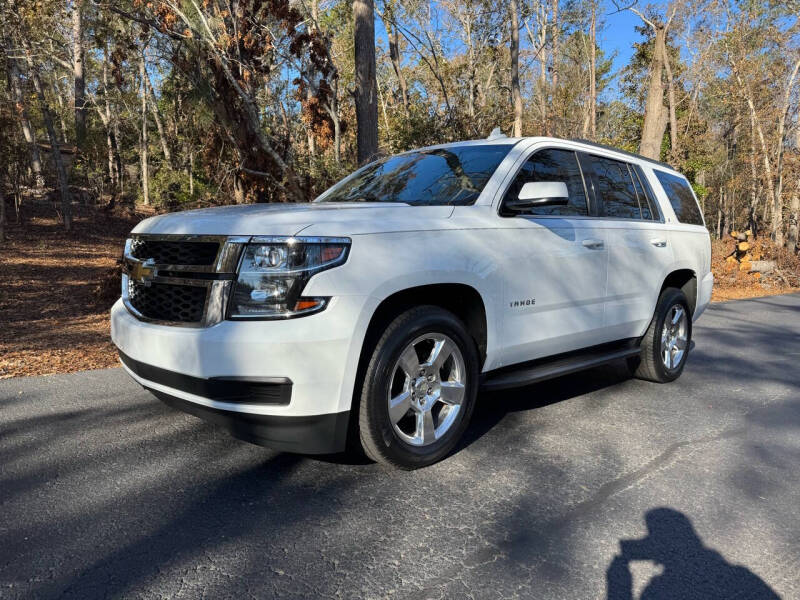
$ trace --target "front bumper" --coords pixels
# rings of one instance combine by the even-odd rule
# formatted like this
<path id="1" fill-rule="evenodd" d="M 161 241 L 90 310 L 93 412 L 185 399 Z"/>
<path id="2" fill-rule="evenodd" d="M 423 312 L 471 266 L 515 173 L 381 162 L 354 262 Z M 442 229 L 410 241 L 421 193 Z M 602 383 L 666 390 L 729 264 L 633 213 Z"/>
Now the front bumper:
<path id="1" fill-rule="evenodd" d="M 137 320 L 119 300 L 111 310 L 112 340 L 121 353 L 123 366 L 134 379 L 169 404 L 225 426 L 237 437 L 275 448 L 307 453 L 325 453 L 343 450 L 346 431 L 341 429 L 348 420 L 361 344 L 375 300 L 366 296 L 341 296 L 334 298 L 324 311 L 306 317 L 281 321 L 225 321 L 206 328 L 171 327 Z"/>
<path id="2" fill-rule="evenodd" d="M 158 391 L 149 389 L 155 396 L 169 406 L 188 413 L 225 428 L 235 437 L 251 443 L 269 447 L 276 450 L 304 454 L 331 454 L 343 451 L 346 446 L 350 415 L 349 411 L 327 414 L 298 417 L 251 414 L 215 409 L 192 402 Z"/>

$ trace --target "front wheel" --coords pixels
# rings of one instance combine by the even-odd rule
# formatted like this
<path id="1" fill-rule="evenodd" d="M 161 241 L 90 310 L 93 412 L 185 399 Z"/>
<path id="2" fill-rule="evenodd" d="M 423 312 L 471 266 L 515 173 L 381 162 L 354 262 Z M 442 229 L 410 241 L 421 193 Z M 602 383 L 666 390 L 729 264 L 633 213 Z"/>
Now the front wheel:
<path id="1" fill-rule="evenodd" d="M 641 342 L 641 355 L 629 360 L 629 366 L 635 377 L 661 383 L 672 382 L 680 376 L 684 368 L 690 348 L 692 329 L 691 314 L 686 296 L 679 288 L 666 288 L 660 295 L 652 321 Z"/>
<path id="2" fill-rule="evenodd" d="M 402 313 L 389 326 L 376 345 L 365 375 L 359 410 L 359 425 L 361 444 L 366 454 L 377 462 L 403 469 L 413 469 L 429 465 L 445 457 L 458 442 L 467 426 L 474 408 L 478 381 L 478 356 L 475 343 L 460 320 L 450 312 L 434 306 L 420 306 Z"/>

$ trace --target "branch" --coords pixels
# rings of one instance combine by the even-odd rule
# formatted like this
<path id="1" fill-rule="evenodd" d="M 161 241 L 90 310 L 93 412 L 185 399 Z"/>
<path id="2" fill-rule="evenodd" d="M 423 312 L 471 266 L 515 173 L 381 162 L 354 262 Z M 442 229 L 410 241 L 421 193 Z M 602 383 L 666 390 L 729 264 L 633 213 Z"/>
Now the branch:
<path id="1" fill-rule="evenodd" d="M 641 12 L 632 6 L 627 8 L 629 11 L 634 13 L 646 24 L 654 30 L 657 29 L 656 25 L 651 21 L 646 18 Z"/>

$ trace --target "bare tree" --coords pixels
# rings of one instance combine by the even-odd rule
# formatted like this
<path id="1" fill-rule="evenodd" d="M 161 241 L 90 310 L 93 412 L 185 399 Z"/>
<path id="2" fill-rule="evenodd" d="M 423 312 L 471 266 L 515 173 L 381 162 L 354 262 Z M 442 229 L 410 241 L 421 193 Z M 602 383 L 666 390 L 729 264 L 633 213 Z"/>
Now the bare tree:
<path id="1" fill-rule="evenodd" d="M 511 85 L 513 112 L 514 117 L 513 128 L 513 137 L 521 137 L 522 133 L 522 121 L 523 105 L 520 87 L 519 72 L 519 50 L 520 46 L 519 35 L 520 24 L 518 0 L 510 0 L 509 5 L 510 17 L 509 21 L 510 29 L 511 80 Z"/>
<path id="2" fill-rule="evenodd" d="M 83 9 L 83 0 L 74 0 L 72 16 L 73 56 L 74 102 L 76 145 L 80 152 L 85 151 L 86 135 L 86 111 L 83 38 L 84 38 L 82 15 Z"/>
<path id="3" fill-rule="evenodd" d="M 395 11 L 395 1 L 391 0 L 385 0 L 384 5 L 384 10 L 381 16 L 388 36 L 389 50 L 391 63 L 399 84 L 401 94 L 401 98 L 404 109 L 407 113 L 409 108 L 408 87 L 407 81 L 401 66 L 400 50 L 399 46 L 400 38 L 400 33 L 398 27 L 395 23 L 396 18 Z"/>
<path id="4" fill-rule="evenodd" d="M 140 57 L 140 66 L 141 92 L 141 120 L 140 143 L 141 179 L 143 203 L 149 205 L 149 177 L 148 154 L 147 109 L 147 83 L 146 85 L 147 77 L 144 51 Z"/>
<path id="5" fill-rule="evenodd" d="M 595 140 L 597 135 L 597 95 L 596 64 L 597 60 L 596 56 L 597 40 L 596 30 L 597 14 L 597 7 L 596 0 L 591 0 L 590 7 L 589 48 L 589 104 L 588 132 L 590 139 Z"/>
<path id="6" fill-rule="evenodd" d="M 645 112 L 639 151 L 642 155 L 656 160 L 660 158 L 662 140 L 669 118 L 663 103 L 664 97 L 664 88 L 663 81 L 665 69 L 669 77 L 669 86 L 672 87 L 671 74 L 671 69 L 668 63 L 669 59 L 666 46 L 667 35 L 678 8 L 677 3 L 673 3 L 664 22 L 648 18 L 634 6 L 625 7 L 635 14 L 654 32 L 654 47 L 650 66 L 648 88 L 645 103 Z M 675 120 L 675 126 L 672 130 L 673 137 L 673 148 L 677 141 L 677 126 Z M 674 114 L 674 102 L 669 111 L 669 115 Z M 669 94 L 674 101 L 674 93 Z"/>
<path id="7" fill-rule="evenodd" d="M 35 179 L 35 184 L 39 187 L 44 186 L 44 181 L 42 165 L 39 149 L 36 142 L 35 131 L 31 123 L 29 116 L 25 94 L 23 92 L 17 60 L 7 41 L 6 59 L 8 83 L 22 132 L 31 157 L 30 167 Z"/>
<path id="8" fill-rule="evenodd" d="M 37 64 L 33 61 L 33 52 L 30 42 L 21 36 L 20 42 L 24 49 L 29 75 L 33 83 L 39 104 L 40 111 L 44 122 L 51 148 L 51 154 L 58 180 L 61 199 L 62 215 L 64 226 L 68 232 L 71 228 L 71 200 L 67 172 L 62 157 L 58 138 L 53 123 L 52 111 L 46 97 Z"/>
<path id="9" fill-rule="evenodd" d="M 168 166 L 172 167 L 172 157 L 160 112 L 158 106 L 156 98 L 149 75 L 145 70 L 144 79 L 145 92 L 153 119 L 156 125 L 160 143 L 165 160 Z"/>

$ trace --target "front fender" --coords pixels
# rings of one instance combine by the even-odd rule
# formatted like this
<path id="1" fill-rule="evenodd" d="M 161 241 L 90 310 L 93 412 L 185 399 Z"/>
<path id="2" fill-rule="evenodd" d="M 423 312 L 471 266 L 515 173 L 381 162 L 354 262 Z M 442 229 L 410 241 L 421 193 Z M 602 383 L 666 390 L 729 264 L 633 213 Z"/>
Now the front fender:
<path id="1" fill-rule="evenodd" d="M 497 259 L 486 248 L 477 232 L 461 230 L 438 230 L 402 232 L 385 234 L 352 236 L 352 246 L 347 262 L 343 266 L 320 273 L 311 279 L 304 292 L 308 296 L 368 295 L 376 301 L 369 303 L 373 312 L 381 302 L 395 293 L 414 287 L 438 284 L 462 284 L 472 287 L 482 297 L 487 317 L 487 365 L 491 364 L 498 345 L 498 318 L 503 289 Z"/>

